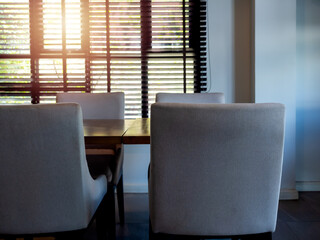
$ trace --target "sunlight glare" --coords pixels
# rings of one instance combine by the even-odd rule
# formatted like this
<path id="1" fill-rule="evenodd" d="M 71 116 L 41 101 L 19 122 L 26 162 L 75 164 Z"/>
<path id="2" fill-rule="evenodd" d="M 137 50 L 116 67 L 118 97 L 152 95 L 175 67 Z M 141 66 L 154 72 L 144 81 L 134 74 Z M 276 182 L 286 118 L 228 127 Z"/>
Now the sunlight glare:
<path id="1" fill-rule="evenodd" d="M 63 45 L 63 28 L 62 21 L 63 17 L 65 17 L 65 25 L 66 47 L 67 50 L 75 50 L 81 48 L 81 4 L 80 0 L 43 0 L 43 14 L 44 36 L 44 49 L 51 50 L 61 50 Z M 65 9 L 65 16 L 62 16 L 62 7 L 64 3 Z"/>

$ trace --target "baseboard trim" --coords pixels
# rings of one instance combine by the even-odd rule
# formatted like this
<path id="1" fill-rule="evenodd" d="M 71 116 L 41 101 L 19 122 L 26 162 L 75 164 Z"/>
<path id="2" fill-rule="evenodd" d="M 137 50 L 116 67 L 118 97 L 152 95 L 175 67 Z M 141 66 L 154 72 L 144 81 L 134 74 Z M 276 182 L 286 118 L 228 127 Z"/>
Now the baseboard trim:
<path id="1" fill-rule="evenodd" d="M 146 184 L 124 184 L 124 192 L 127 193 L 148 193 L 148 185 Z M 295 189 L 281 189 L 280 192 L 280 200 L 295 200 L 299 198 L 298 191 Z M 320 182 L 318 182 L 319 185 L 318 186 L 320 190 Z M 307 191 L 311 191 L 309 190 L 304 190 Z M 317 191 L 319 190 L 315 190 L 313 191 Z"/>
<path id="2" fill-rule="evenodd" d="M 320 181 L 297 181 L 296 183 L 296 187 L 298 191 L 320 191 Z"/>
<path id="3" fill-rule="evenodd" d="M 297 200 L 299 197 L 298 191 L 295 189 L 280 189 L 280 200 Z"/>
<path id="4" fill-rule="evenodd" d="M 124 184 L 124 192 L 127 193 L 148 193 L 148 185 L 146 184 Z"/>

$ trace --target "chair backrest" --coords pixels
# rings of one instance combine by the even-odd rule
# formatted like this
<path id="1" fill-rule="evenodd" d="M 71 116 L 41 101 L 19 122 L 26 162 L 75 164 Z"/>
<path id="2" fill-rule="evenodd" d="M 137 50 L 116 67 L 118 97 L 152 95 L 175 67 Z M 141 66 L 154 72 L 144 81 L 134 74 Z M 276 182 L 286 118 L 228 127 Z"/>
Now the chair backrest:
<path id="1" fill-rule="evenodd" d="M 0 189 L 1 193 L 0 202 L 0 234 L 22 234 L 56 232 L 80 229 L 87 226 L 96 209 L 96 205 L 91 205 L 91 198 L 98 198 L 92 194 L 98 189 L 90 175 L 85 158 L 84 140 L 81 110 L 79 104 L 67 104 L 0 106 Z M 99 184 L 105 184 L 105 190 L 107 182 L 102 180 Z"/>
<path id="2" fill-rule="evenodd" d="M 223 93 L 215 92 L 217 93 L 157 93 L 156 96 L 156 102 L 178 103 L 225 103 L 225 98 Z"/>
<path id="3" fill-rule="evenodd" d="M 149 186 L 150 216 L 152 227 L 154 232 L 173 234 L 200 235 L 237 235 L 269 232 L 274 231 L 276 224 L 282 166 L 284 133 L 284 106 L 280 104 L 184 104 L 156 103 L 151 106 L 151 156 Z"/>
<path id="4" fill-rule="evenodd" d="M 113 93 L 58 93 L 56 99 L 56 103 L 63 102 L 74 102 L 80 104 L 82 111 L 84 119 L 124 119 L 124 92 L 115 92 Z"/>

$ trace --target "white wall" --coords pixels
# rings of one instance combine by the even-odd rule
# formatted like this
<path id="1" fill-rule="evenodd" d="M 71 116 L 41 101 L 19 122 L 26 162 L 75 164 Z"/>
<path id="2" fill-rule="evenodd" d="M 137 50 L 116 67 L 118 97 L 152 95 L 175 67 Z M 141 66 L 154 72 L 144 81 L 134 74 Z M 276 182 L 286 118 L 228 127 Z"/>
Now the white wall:
<path id="1" fill-rule="evenodd" d="M 224 92 L 227 103 L 240 102 L 252 102 L 251 83 L 251 0 L 208 0 L 207 4 L 208 40 L 208 83 L 208 92 Z"/>
<path id="2" fill-rule="evenodd" d="M 285 104 L 286 108 L 286 118 L 284 159 L 281 189 L 281 198 L 293 198 L 297 197 L 297 193 L 295 189 L 295 165 L 296 145 L 295 138 L 296 134 L 295 130 L 296 126 L 296 40 L 296 0 L 284 0 L 280 1 L 276 0 L 255 0 L 254 13 L 254 42 L 255 49 L 254 56 L 254 67 L 255 102 L 279 102 Z"/>
<path id="3" fill-rule="evenodd" d="M 296 40 L 296 0 L 258 0 L 254 1 L 238 0 L 208 0 L 208 29 L 209 33 L 208 54 L 209 60 L 208 69 L 211 86 L 210 91 L 220 91 L 225 93 L 227 102 L 249 102 L 254 100 L 258 102 L 280 102 L 286 105 L 287 120 L 286 125 L 286 137 L 281 194 L 281 198 L 297 198 L 295 187 L 295 94 Z"/>
<path id="4" fill-rule="evenodd" d="M 297 89 L 296 93 L 297 115 L 297 166 L 296 177 L 298 190 L 315 190 L 320 191 L 320 121 L 320 36 L 320 1 L 310 0 L 297 0 Z"/>
<path id="5" fill-rule="evenodd" d="M 234 91 L 235 87 L 234 80 L 234 18 L 233 9 L 234 7 L 233 0 L 209 0 L 207 3 L 207 13 L 208 11 L 207 19 L 208 23 L 207 27 L 208 31 L 208 72 L 209 92 L 222 92 L 225 94 L 226 102 L 229 103 L 234 102 L 235 97 Z"/>
<path id="6" fill-rule="evenodd" d="M 150 160 L 150 145 L 124 145 L 124 164 L 123 168 L 124 184 L 124 192 L 148 192 L 148 188 L 147 173 L 148 167 Z"/>

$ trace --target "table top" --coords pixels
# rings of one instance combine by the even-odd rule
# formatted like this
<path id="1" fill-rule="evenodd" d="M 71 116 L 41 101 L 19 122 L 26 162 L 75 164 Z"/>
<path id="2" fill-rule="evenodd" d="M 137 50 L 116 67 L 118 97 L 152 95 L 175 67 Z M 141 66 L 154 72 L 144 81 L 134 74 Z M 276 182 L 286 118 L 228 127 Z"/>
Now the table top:
<path id="1" fill-rule="evenodd" d="M 121 143 L 128 144 L 150 144 L 150 119 L 126 119 L 122 120 L 118 119 L 106 120 L 90 120 L 88 119 L 83 121 L 85 140 L 86 144 L 117 144 Z"/>
<path id="2" fill-rule="evenodd" d="M 150 119 L 148 118 L 142 118 L 140 119 L 135 119 L 131 125 L 129 127 L 123 136 L 123 144 L 150 144 Z"/>

